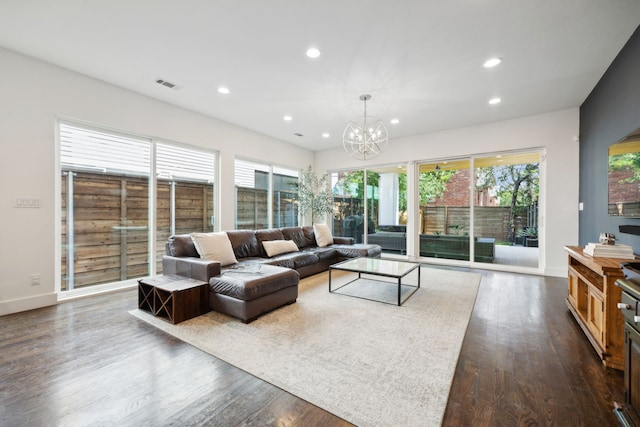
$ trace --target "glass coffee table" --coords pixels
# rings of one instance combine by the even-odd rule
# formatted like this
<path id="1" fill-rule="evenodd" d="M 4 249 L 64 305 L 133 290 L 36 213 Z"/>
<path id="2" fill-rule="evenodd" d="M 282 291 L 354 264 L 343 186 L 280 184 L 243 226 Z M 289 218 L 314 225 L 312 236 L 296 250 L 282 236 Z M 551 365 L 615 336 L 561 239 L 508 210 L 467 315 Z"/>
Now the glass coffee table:
<path id="1" fill-rule="evenodd" d="M 329 267 L 329 292 L 335 292 L 359 281 L 376 282 L 394 286 L 396 282 L 369 278 L 365 279 L 361 276 L 364 274 L 373 276 L 389 278 L 397 280 L 397 305 L 400 306 L 412 295 L 420 288 L 420 264 L 412 262 L 360 257 L 335 264 Z M 338 270 L 357 273 L 358 277 L 332 290 L 332 270 Z M 417 269 L 418 277 L 417 286 L 402 284 L 402 279 L 412 272 Z M 383 302 L 387 302 L 374 298 L 352 294 L 342 293 L 341 294 Z M 402 298 L 403 290 L 410 292 Z"/>

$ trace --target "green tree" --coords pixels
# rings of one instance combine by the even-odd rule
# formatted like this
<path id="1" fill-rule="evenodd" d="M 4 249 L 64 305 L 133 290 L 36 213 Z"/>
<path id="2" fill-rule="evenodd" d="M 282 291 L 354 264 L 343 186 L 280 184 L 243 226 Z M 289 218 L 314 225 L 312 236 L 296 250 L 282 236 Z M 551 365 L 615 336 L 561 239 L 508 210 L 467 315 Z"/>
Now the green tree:
<path id="1" fill-rule="evenodd" d="M 625 171 L 632 172 L 632 176 L 621 181 L 624 183 L 632 183 L 640 180 L 640 153 L 636 152 L 626 153 L 609 156 L 609 172 L 618 171 Z"/>
<path id="2" fill-rule="evenodd" d="M 421 206 L 441 198 L 446 190 L 446 185 L 457 172 L 456 170 L 433 170 L 435 171 L 420 172 L 419 177 L 419 190 L 420 204 Z"/>
<path id="3" fill-rule="evenodd" d="M 298 194 L 299 211 L 302 216 L 311 213 L 312 224 L 317 220 L 325 219 L 327 214 L 330 214 L 333 210 L 333 203 L 331 191 L 328 187 L 328 175 L 326 174 L 319 177 L 313 173 L 312 166 L 309 166 L 302 174 L 298 182 L 294 182 L 290 185 Z"/>
<path id="4" fill-rule="evenodd" d="M 333 189 L 333 193 L 345 197 L 361 198 L 365 196 L 364 185 L 364 170 L 358 170 L 345 173 Z M 374 172 L 368 172 L 367 179 L 367 186 L 376 187 L 379 185 L 379 174 Z"/>
<path id="5" fill-rule="evenodd" d="M 515 225 L 519 207 L 530 206 L 538 201 L 539 193 L 539 163 L 530 163 L 528 164 L 522 164 L 508 165 L 479 168 L 476 173 L 476 187 L 483 186 L 482 188 L 495 188 L 499 200 L 500 206 L 508 206 L 510 209 L 510 218 L 509 241 L 515 241 Z"/>

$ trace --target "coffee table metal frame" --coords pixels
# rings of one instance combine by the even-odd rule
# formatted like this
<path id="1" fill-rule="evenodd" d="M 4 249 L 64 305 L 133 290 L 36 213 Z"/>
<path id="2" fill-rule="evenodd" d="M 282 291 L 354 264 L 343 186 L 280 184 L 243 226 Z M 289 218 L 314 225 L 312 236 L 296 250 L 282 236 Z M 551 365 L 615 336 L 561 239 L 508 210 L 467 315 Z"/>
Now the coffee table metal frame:
<path id="1" fill-rule="evenodd" d="M 375 258 L 370 258 L 360 257 L 338 263 L 330 266 L 329 271 L 329 292 L 332 293 L 362 278 L 362 274 L 392 278 L 397 279 L 398 289 L 398 296 L 397 305 L 400 306 L 420 288 L 421 281 L 420 270 L 420 263 L 404 261 L 386 260 Z M 358 273 L 358 277 L 332 290 L 332 270 L 340 270 L 354 273 Z M 414 287 L 414 290 L 402 300 L 402 278 L 412 272 L 418 268 L 418 286 L 413 286 L 405 284 L 404 286 Z M 391 282 L 375 279 L 367 279 L 369 280 L 387 283 Z M 372 299 L 345 294 L 345 295 L 365 299 L 374 300 Z M 375 301 L 386 303 L 385 301 L 373 300 Z"/>

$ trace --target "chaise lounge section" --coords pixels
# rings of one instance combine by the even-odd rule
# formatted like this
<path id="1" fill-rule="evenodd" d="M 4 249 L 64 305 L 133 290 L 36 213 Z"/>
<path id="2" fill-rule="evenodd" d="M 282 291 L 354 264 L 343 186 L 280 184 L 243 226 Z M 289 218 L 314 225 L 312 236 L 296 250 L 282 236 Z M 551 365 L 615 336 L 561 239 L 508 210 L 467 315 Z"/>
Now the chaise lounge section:
<path id="1" fill-rule="evenodd" d="M 230 315 L 248 323 L 261 315 L 284 305 L 293 303 L 297 300 L 299 279 L 328 270 L 330 265 L 353 257 L 366 257 L 379 258 L 381 254 L 381 246 L 368 244 L 354 244 L 352 238 L 332 237 L 333 242 L 324 246 L 319 246 L 312 226 L 257 230 L 234 230 L 225 232 L 228 238 L 235 262 L 222 262 L 216 259 L 202 259 L 191 234 L 175 235 L 170 237 L 166 245 L 166 253 L 163 257 L 164 275 L 173 274 L 209 282 L 209 306 L 213 310 Z"/>

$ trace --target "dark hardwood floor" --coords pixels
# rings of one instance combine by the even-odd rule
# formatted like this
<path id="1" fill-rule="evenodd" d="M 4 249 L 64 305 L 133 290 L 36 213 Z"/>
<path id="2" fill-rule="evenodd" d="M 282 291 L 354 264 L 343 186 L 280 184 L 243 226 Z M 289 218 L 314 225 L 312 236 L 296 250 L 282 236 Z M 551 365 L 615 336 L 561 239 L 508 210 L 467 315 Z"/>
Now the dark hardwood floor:
<path id="1" fill-rule="evenodd" d="M 0 426 L 161 426 L 165 425 L 188 426 L 204 425 L 225 426 L 340 426 L 349 424 L 327 412 L 289 394 L 154 328 L 128 314 L 137 304 L 137 291 L 126 291 L 69 302 L 52 307 L 0 317 Z M 483 276 L 476 304 L 462 348 L 443 421 L 444 426 L 613 426 L 618 424 L 612 412 L 614 400 L 623 401 L 622 372 L 604 368 L 586 338 L 565 307 L 566 279 L 481 271 Z"/>

